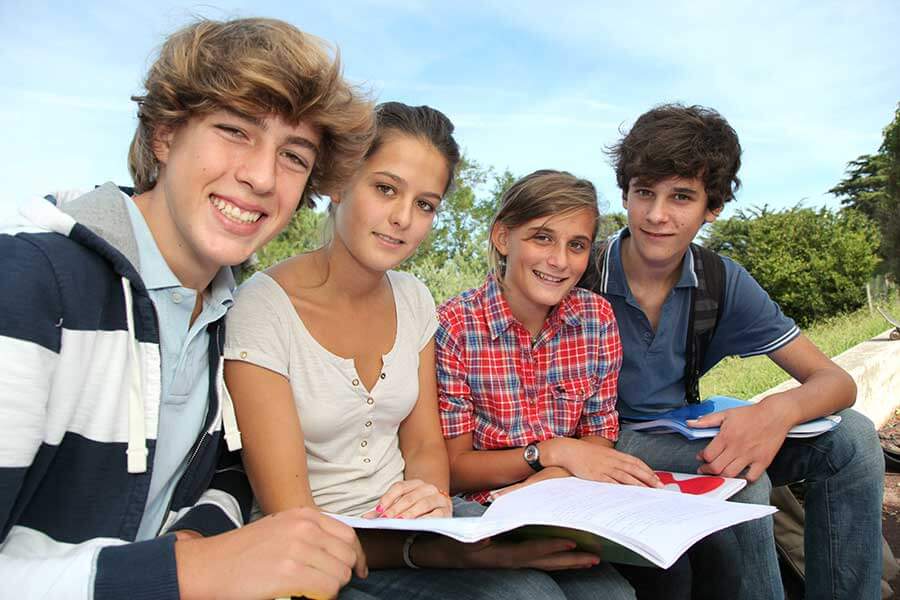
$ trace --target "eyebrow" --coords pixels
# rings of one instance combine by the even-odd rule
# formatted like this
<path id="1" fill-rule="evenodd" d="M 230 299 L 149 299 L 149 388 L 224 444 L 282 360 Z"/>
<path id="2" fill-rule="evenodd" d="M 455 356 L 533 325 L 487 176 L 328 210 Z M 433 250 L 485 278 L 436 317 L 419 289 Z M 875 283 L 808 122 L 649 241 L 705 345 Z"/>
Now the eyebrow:
<path id="1" fill-rule="evenodd" d="M 405 179 L 398 175 L 389 171 L 377 171 L 372 174 L 377 175 L 381 175 L 389 178 L 393 180 L 397 183 L 401 185 L 406 185 L 407 183 Z M 420 195 L 436 198 L 439 202 L 442 198 L 442 195 L 434 192 L 424 192 Z"/>
<path id="2" fill-rule="evenodd" d="M 555 235 L 557 232 L 552 228 L 544 225 L 540 225 L 529 228 L 529 233 L 531 238 L 539 233 L 544 232 L 550 233 Z M 577 235 L 570 239 L 575 240 L 583 240 L 590 241 L 589 236 L 581 235 Z"/>
<path id="3" fill-rule="evenodd" d="M 268 131 L 268 122 L 263 118 L 258 116 L 245 114 L 235 110 L 226 108 L 225 110 L 237 118 L 245 121 L 265 131 Z M 309 149 L 318 155 L 319 147 L 307 138 L 302 136 L 292 135 L 285 138 L 285 143 L 292 145 L 298 145 Z"/>
<path id="4" fill-rule="evenodd" d="M 693 188 L 685 187 L 675 187 L 677 188 L 673 188 L 673 191 L 677 193 L 690 194 L 696 194 L 697 190 Z"/>

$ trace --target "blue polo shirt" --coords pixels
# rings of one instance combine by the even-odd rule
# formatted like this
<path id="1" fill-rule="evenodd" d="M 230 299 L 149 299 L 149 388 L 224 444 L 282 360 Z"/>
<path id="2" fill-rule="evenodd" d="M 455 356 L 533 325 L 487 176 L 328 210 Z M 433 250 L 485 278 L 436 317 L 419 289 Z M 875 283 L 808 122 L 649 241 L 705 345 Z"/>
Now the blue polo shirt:
<path id="1" fill-rule="evenodd" d="M 175 487 L 186 468 L 190 451 L 202 431 L 208 404 L 209 366 L 207 326 L 224 315 L 233 302 L 234 279 L 230 268 L 221 268 L 203 295 L 202 311 L 191 325 L 190 321 L 198 291 L 182 286 L 165 261 L 142 214 L 130 197 L 126 204 L 137 244 L 139 263 L 138 270 L 156 310 L 159 324 L 161 369 L 161 397 L 152 474 L 148 498 L 137 536 L 137 541 L 155 538 L 168 513 L 168 506 Z"/>
<path id="2" fill-rule="evenodd" d="M 621 240 L 630 235 L 626 227 L 611 240 L 606 297 L 612 305 L 618 324 L 623 350 L 623 362 L 619 377 L 617 409 L 621 418 L 663 412 L 686 404 L 683 378 L 685 367 L 685 349 L 690 307 L 691 288 L 698 287 L 692 252 L 686 252 L 682 264 L 680 277 L 664 302 L 657 330 L 653 331 L 649 321 L 630 290 L 621 261 Z M 723 256 L 725 271 L 724 307 L 720 307 L 719 324 L 704 357 L 702 373 L 706 372 L 726 356 L 737 355 L 743 357 L 770 353 L 784 346 L 797 337 L 800 332 L 793 320 L 782 313 L 779 307 L 742 266 Z"/>

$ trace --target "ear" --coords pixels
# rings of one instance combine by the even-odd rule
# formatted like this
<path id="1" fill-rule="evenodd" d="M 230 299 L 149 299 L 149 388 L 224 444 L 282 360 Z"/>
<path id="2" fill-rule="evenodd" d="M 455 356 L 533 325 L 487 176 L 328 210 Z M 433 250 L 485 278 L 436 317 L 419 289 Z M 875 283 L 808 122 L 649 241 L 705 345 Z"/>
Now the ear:
<path id="1" fill-rule="evenodd" d="M 705 216 L 705 223 L 712 223 L 718 218 L 722 211 L 724 207 L 720 207 L 712 210 L 707 209 Z"/>
<path id="2" fill-rule="evenodd" d="M 342 200 L 342 198 L 343 192 L 339 191 L 336 191 L 330 195 L 330 200 L 331 204 L 336 205 L 340 204 Z"/>
<path id="3" fill-rule="evenodd" d="M 493 245 L 501 255 L 505 256 L 508 254 L 509 228 L 505 225 L 501 223 L 496 223 L 491 231 L 490 238 Z"/>
<path id="4" fill-rule="evenodd" d="M 175 131 L 172 127 L 166 126 L 160 126 L 155 130 L 152 146 L 154 154 L 160 164 L 166 164 L 171 150 L 171 146 L 175 135 Z"/>

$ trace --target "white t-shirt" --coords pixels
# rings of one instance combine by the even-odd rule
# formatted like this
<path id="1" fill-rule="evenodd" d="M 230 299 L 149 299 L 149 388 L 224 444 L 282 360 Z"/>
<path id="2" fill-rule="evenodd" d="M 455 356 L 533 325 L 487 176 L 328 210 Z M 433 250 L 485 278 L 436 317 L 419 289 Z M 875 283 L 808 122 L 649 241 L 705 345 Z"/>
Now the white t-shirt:
<path id="1" fill-rule="evenodd" d="M 245 361 L 268 369 L 289 379 L 304 436 L 309 480 L 314 501 L 322 510 L 344 515 L 358 516 L 372 509 L 391 484 L 403 479 L 405 464 L 399 448 L 398 428 L 417 402 L 419 353 L 431 339 L 437 327 L 434 301 L 428 289 L 415 276 L 390 270 L 387 274 L 393 291 L 397 318 L 397 332 L 393 347 L 383 358 L 382 372 L 371 391 L 366 390 L 356 371 L 353 360 L 337 356 L 320 345 L 307 330 L 286 293 L 276 281 L 264 273 L 257 273 L 239 288 L 234 305 L 227 317 L 225 359 Z"/>

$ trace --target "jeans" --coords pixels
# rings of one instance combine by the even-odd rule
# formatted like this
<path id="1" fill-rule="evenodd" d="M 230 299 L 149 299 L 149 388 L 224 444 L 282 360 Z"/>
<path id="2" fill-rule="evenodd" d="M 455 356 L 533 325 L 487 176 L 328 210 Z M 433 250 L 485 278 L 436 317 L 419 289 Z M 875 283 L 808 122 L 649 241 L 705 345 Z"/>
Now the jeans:
<path id="1" fill-rule="evenodd" d="M 340 594 L 340 600 L 371 600 L 375 598 L 421 600 L 452 598 L 456 600 L 592 600 L 600 598 L 604 600 L 635 600 L 634 591 L 627 581 L 606 562 L 590 569 L 546 572 L 533 569 L 387 569 L 371 571 L 366 579 L 353 578 Z M 456 497 L 453 500 L 455 516 L 478 517 L 487 509 L 482 505 Z"/>
<path id="2" fill-rule="evenodd" d="M 353 578 L 339 596 L 340 600 L 388 599 L 421 600 L 438 600 L 449 598 L 460 600 L 590 600 L 601 598 L 605 600 L 635 600 L 634 592 L 628 583 L 608 563 L 602 563 L 595 568 L 576 571 L 545 572 L 532 569 L 419 569 L 388 569 L 371 571 L 366 579 Z"/>
<path id="3" fill-rule="evenodd" d="M 810 600 L 829 599 L 879 600 L 882 563 L 881 520 L 884 468 L 883 457 L 872 421 L 855 411 L 848 409 L 838 413 L 843 420 L 836 429 L 816 437 L 803 439 L 788 438 L 763 476 L 733 497 L 734 501 L 767 504 L 771 487 L 806 480 L 805 506 L 806 598 Z M 771 516 L 738 525 L 707 537 L 689 551 L 695 584 L 706 581 L 718 596 L 746 599 L 776 599 L 784 597 L 775 550 Z M 689 441 L 677 434 L 659 435 L 622 431 L 616 449 L 643 459 L 651 468 L 692 473 L 700 466 L 695 456 L 707 445 L 708 440 Z"/>

